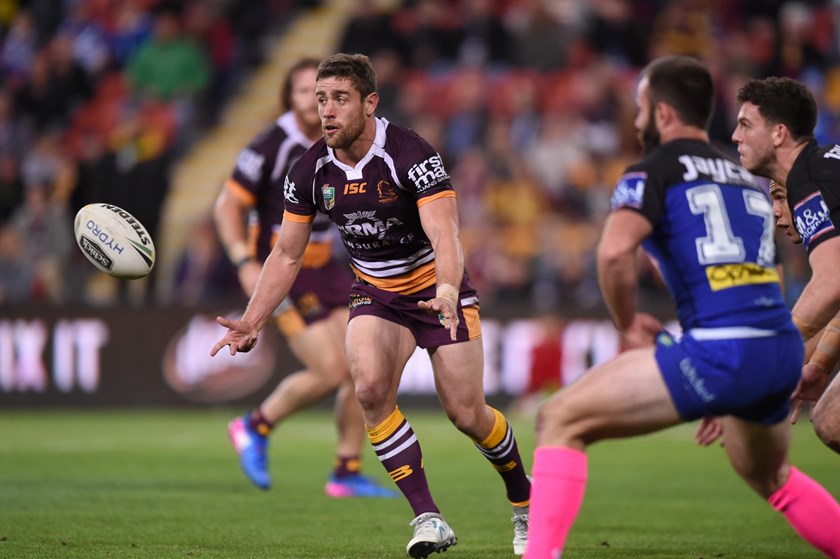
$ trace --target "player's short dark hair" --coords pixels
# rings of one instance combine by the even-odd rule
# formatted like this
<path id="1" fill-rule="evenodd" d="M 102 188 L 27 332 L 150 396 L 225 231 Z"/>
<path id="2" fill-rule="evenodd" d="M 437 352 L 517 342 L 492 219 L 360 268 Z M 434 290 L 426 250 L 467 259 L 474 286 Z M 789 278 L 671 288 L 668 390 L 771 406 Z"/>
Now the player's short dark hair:
<path id="1" fill-rule="evenodd" d="M 814 130 L 816 126 L 818 112 L 815 98 L 809 89 L 802 83 L 786 77 L 769 77 L 762 79 L 752 79 L 739 89 L 736 99 L 739 104 L 750 103 L 754 104 L 763 118 L 767 121 L 774 124 L 782 124 L 786 126 L 794 140 L 814 138 Z"/>
<path id="2" fill-rule="evenodd" d="M 680 119 L 685 124 L 706 130 L 712 112 L 714 101 L 714 88 L 711 75 L 707 68 L 696 59 L 685 56 L 667 56 L 655 60 L 646 67 L 643 74 L 649 81 L 649 97 L 652 108 L 659 102 L 663 102 L 673 107 Z"/>
<path id="3" fill-rule="evenodd" d="M 322 60 L 317 71 L 316 80 L 332 77 L 336 78 L 349 79 L 354 87 L 358 90 L 363 100 L 370 94 L 376 91 L 376 73 L 369 58 L 362 54 L 354 54 L 338 53 Z"/>
<path id="4" fill-rule="evenodd" d="M 291 67 L 286 74 L 285 78 L 281 87 L 280 97 L 282 112 L 290 111 L 292 107 L 291 100 L 292 83 L 295 76 L 299 71 L 306 69 L 317 69 L 319 65 L 320 61 L 314 58 L 302 58 Z"/>

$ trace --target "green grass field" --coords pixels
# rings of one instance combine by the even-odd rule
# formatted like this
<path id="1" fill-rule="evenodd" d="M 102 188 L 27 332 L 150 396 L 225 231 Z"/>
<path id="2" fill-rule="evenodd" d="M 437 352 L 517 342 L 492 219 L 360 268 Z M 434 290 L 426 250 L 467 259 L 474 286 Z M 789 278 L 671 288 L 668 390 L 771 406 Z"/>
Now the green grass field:
<path id="1" fill-rule="evenodd" d="M 268 493 L 253 489 L 241 474 L 224 432 L 231 410 L 155 412 L 0 411 L 0 558 L 17 558 L 226 558 L 319 559 L 404 557 L 404 547 L 411 535 L 411 510 L 403 500 L 331 500 L 321 493 L 331 462 L 334 437 L 329 413 L 312 411 L 298 416 L 276 429 L 270 454 L 274 485 Z M 593 446 L 590 456 L 590 482 L 580 518 L 572 531 L 564 558 L 705 558 L 806 559 L 821 556 L 799 540 L 780 515 L 752 493 L 729 471 L 722 448 L 696 448 L 690 425 L 653 436 Z M 467 440 L 451 427 L 440 412 L 406 409 L 406 413 L 420 438 L 433 494 L 460 542 L 446 553 L 447 559 L 512 558 L 510 512 L 496 474 Z M 795 430 L 792 460 L 840 497 L 840 458 L 821 446 L 806 422 Z M 531 467 L 534 431 L 529 421 L 514 421 L 525 461 Z M 382 480 L 386 476 L 370 450 L 366 447 L 366 471 Z"/>

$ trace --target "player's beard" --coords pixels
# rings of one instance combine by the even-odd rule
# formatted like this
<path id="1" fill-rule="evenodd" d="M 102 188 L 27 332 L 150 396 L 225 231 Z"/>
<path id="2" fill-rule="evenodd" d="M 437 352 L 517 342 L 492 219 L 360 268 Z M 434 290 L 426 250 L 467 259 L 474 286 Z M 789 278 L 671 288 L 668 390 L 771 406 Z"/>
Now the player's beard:
<path id="1" fill-rule="evenodd" d="M 645 127 L 637 133 L 637 137 L 645 154 L 659 145 L 661 141 L 661 137 L 653 118 L 649 118 Z M 651 108 L 651 116 L 653 113 L 653 108 Z"/>
<path id="2" fill-rule="evenodd" d="M 331 137 L 325 135 L 325 141 L 328 146 L 333 149 L 347 149 L 358 139 L 364 130 L 365 126 L 365 119 L 364 115 L 361 111 L 358 118 L 352 120 L 339 129 L 337 133 Z"/>

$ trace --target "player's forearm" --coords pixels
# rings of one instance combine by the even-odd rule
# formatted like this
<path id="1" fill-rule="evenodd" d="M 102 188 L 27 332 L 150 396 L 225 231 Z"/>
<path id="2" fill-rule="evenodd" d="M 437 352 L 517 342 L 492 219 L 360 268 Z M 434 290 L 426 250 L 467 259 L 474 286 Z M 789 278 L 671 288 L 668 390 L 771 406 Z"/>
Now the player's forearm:
<path id="1" fill-rule="evenodd" d="M 459 289 L 463 277 L 464 265 L 464 260 L 462 248 L 455 234 L 450 234 L 445 240 L 439 241 L 435 247 L 435 264 L 436 282 L 437 286 L 447 284 Z"/>
<path id="2" fill-rule="evenodd" d="M 301 266 L 302 253 L 296 257 L 291 256 L 275 247 L 264 263 L 255 289 L 242 318 L 250 323 L 260 330 L 279 304 L 288 294 Z"/>
<path id="3" fill-rule="evenodd" d="M 840 310 L 840 289 L 836 277 L 831 281 L 826 281 L 814 273 L 811 279 L 801 294 L 792 311 L 793 318 L 803 337 L 806 341 L 818 334 Z"/>
<path id="4" fill-rule="evenodd" d="M 606 304 L 616 328 L 622 332 L 629 328 L 636 314 L 636 304 L 638 285 L 636 254 L 626 252 L 615 254 L 600 252 L 598 256 L 598 275 L 599 285 Z"/>
<path id="5" fill-rule="evenodd" d="M 824 329 L 819 339 L 810 355 L 806 355 L 806 361 L 811 364 L 814 365 L 827 374 L 831 374 L 837 367 L 840 362 L 840 315 L 834 317 Z"/>
<path id="6" fill-rule="evenodd" d="M 249 255 L 247 244 L 243 213 L 236 205 L 231 203 L 229 197 L 222 197 L 214 208 L 214 218 L 220 241 L 228 257 L 232 263 L 238 266 L 248 259 Z"/>

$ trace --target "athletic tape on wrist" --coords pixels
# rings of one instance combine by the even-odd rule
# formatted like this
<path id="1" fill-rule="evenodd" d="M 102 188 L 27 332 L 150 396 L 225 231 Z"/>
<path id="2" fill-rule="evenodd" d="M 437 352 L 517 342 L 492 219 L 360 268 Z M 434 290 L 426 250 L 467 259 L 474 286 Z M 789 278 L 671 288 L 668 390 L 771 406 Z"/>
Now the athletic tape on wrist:
<path id="1" fill-rule="evenodd" d="M 801 320 L 795 316 L 793 316 L 792 319 L 797 328 L 804 339 L 808 340 L 820 331 L 812 325 Z"/>
<path id="2" fill-rule="evenodd" d="M 459 300 L 459 290 L 451 284 L 446 283 L 442 283 L 437 287 L 436 294 L 436 298 L 445 298 L 453 302 L 457 307 Z"/>
<path id="3" fill-rule="evenodd" d="M 809 362 L 819 368 L 827 374 L 831 374 L 840 359 L 840 319 L 833 319 L 827 326 Z"/>

